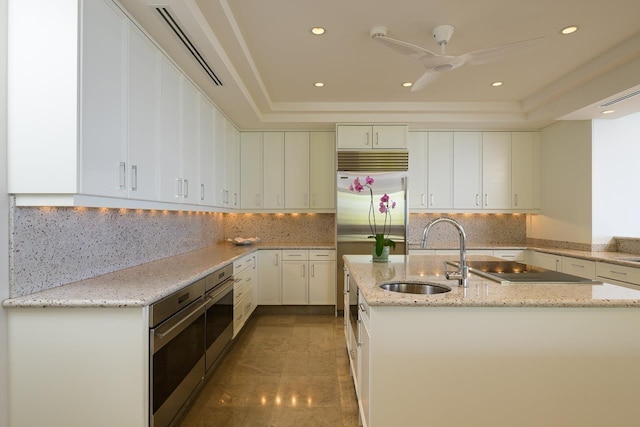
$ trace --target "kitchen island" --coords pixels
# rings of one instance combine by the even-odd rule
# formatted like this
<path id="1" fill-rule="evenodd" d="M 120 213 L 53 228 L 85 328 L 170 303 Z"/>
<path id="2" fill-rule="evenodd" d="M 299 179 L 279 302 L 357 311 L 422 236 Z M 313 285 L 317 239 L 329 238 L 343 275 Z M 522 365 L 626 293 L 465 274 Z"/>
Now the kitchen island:
<path id="1" fill-rule="evenodd" d="M 359 291 L 357 353 L 353 368 L 363 424 L 376 427 L 389 425 L 418 426 L 637 426 L 640 420 L 635 409 L 640 393 L 640 290 L 609 284 L 501 284 L 471 275 L 468 289 L 458 288 L 457 282 L 444 279 L 445 261 L 458 258 L 438 256 L 392 256 L 390 263 L 372 263 L 370 256 L 344 256 L 351 291 Z M 451 292 L 433 295 L 400 294 L 379 289 L 380 282 L 405 280 L 434 282 L 452 287 Z"/>

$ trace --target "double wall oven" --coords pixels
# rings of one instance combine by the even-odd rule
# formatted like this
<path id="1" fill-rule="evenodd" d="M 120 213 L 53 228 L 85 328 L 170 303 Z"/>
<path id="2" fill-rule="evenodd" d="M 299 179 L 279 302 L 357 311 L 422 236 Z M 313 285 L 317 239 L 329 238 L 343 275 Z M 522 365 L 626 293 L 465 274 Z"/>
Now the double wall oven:
<path id="1" fill-rule="evenodd" d="M 207 373 L 217 362 L 232 338 L 233 330 L 233 265 L 230 264 L 152 305 L 149 312 L 150 338 L 150 427 L 163 427 L 171 425 L 185 404 L 201 384 Z"/>

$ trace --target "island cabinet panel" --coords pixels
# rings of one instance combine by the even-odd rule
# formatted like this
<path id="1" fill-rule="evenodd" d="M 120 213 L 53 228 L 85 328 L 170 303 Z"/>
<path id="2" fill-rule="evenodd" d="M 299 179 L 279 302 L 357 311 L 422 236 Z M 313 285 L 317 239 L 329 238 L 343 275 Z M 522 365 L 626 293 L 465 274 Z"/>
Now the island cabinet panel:
<path id="1" fill-rule="evenodd" d="M 637 285 L 640 285 L 640 269 L 603 262 L 596 262 L 596 272 L 598 280 L 602 280 L 608 282 Z"/>
<path id="2" fill-rule="evenodd" d="M 9 379 L 9 426 L 54 426 L 77 427 L 149 426 L 149 336 L 147 308 L 72 308 L 54 307 L 46 309 L 38 308 L 19 308 L 8 311 L 9 358 L 11 362 L 11 375 Z"/>
<path id="3" fill-rule="evenodd" d="M 369 339 L 369 409 L 361 417 L 370 426 L 439 426 L 539 427 L 544 425 L 594 427 L 610 426 L 625 427 L 637 426 L 638 384 L 640 380 L 640 339 L 629 339 L 640 335 L 640 311 L 636 308 L 605 307 L 583 308 L 543 307 L 436 307 L 370 306 L 370 329 L 365 339 Z M 366 405 L 360 405 L 360 411 L 366 411 Z M 358 378 L 362 388 L 365 380 Z"/>
<path id="4" fill-rule="evenodd" d="M 282 250 L 265 250 L 261 249 L 258 253 L 258 305 L 282 305 Z"/>

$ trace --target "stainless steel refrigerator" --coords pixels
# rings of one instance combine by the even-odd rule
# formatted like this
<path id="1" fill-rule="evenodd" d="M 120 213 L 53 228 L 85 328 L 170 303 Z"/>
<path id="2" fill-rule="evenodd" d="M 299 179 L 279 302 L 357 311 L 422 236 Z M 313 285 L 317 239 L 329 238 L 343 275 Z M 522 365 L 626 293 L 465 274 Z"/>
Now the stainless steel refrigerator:
<path id="1" fill-rule="evenodd" d="M 383 229 L 384 215 L 379 212 L 380 197 L 386 194 L 395 202 L 395 208 L 390 209 L 390 220 L 389 237 L 396 243 L 396 247 L 390 254 L 405 254 L 407 250 L 406 241 L 407 219 L 407 197 L 406 197 L 408 152 L 379 152 L 371 149 L 372 152 L 338 152 L 336 219 L 338 268 L 337 295 L 342 295 L 344 285 L 342 256 L 346 254 L 371 254 L 376 241 L 370 237 L 372 233 L 369 220 L 370 216 L 371 194 L 367 186 L 360 193 L 351 189 L 356 178 L 364 185 L 367 177 L 373 178 L 373 183 L 370 187 L 373 194 L 373 211 L 378 232 Z M 343 309 L 343 302 L 338 298 L 338 311 Z"/>

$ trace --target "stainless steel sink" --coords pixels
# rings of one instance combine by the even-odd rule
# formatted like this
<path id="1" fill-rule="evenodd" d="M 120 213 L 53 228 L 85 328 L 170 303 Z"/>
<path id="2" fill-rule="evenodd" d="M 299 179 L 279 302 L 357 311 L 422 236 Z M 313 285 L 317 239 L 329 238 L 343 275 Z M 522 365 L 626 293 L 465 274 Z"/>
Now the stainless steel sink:
<path id="1" fill-rule="evenodd" d="M 445 285 L 428 282 L 389 282 L 379 285 L 381 289 L 395 292 L 413 294 L 436 294 L 445 293 L 451 291 L 451 288 Z"/>

